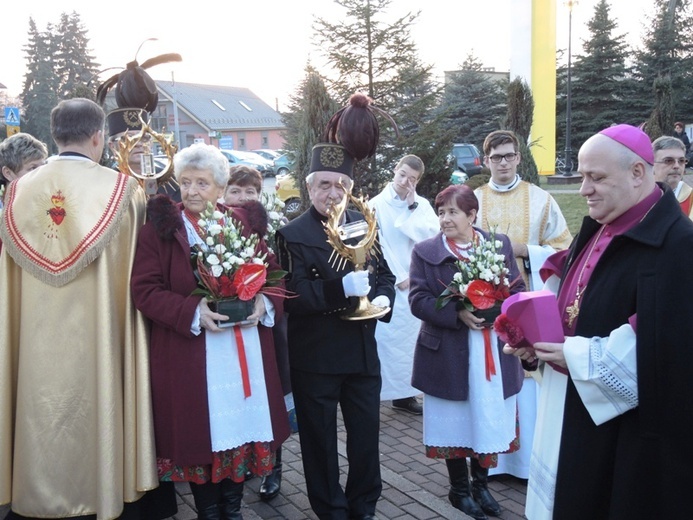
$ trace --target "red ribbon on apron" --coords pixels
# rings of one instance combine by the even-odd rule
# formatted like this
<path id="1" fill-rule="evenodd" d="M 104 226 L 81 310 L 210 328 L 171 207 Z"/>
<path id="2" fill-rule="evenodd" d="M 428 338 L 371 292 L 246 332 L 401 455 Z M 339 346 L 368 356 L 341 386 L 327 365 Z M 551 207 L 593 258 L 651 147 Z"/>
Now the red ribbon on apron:
<path id="1" fill-rule="evenodd" d="M 234 324 L 233 328 L 237 346 L 243 386 L 245 399 L 251 396 L 251 389 L 250 385 L 248 367 L 243 338 L 240 326 Z"/>
<path id="2" fill-rule="evenodd" d="M 485 358 L 485 372 L 486 378 L 489 382 L 491 380 L 491 376 L 496 375 L 496 371 L 495 364 L 493 357 L 491 342 L 491 327 L 485 327 L 481 330 L 484 338 Z"/>

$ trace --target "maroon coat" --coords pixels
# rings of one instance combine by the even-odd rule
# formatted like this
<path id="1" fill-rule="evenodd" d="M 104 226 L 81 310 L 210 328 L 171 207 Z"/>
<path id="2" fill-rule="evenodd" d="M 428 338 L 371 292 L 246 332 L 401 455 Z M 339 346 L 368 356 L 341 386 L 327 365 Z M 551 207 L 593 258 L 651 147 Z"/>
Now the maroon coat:
<path id="1" fill-rule="evenodd" d="M 409 301 L 413 315 L 422 320 L 414 355 L 412 385 L 423 392 L 446 400 L 467 401 L 469 393 L 469 360 L 468 327 L 458 318 L 454 303 L 450 303 L 438 311 L 435 307 L 436 299 L 450 282 L 456 270 L 454 266 L 455 257 L 443 245 L 441 233 L 415 245 L 410 266 L 410 284 Z M 502 354 L 502 346 L 500 340 L 498 344 L 504 399 L 520 392 L 524 375 L 519 358 Z M 501 251 L 505 256 L 510 280 L 518 280 L 511 289 L 511 294 L 525 290 L 512 250 L 510 241 L 506 235 L 497 234 L 496 238 L 504 243 Z M 488 232 L 474 228 L 487 238 Z"/>
<path id="2" fill-rule="evenodd" d="M 190 262 L 191 251 L 181 213 L 182 207 L 164 196 L 155 196 L 148 203 L 148 220 L 140 232 L 131 281 L 132 294 L 135 305 L 151 322 L 151 336 L 150 355 L 154 421 L 157 456 L 170 459 L 181 465 L 199 465 L 212 463 L 212 454 L 207 393 L 206 370 L 205 331 L 195 337 L 190 330 L 195 311 L 202 297 L 198 295 L 191 295 L 197 284 Z M 287 415 L 278 374 L 271 329 L 259 325 L 259 330 L 274 436 L 272 448 L 276 449 L 290 434 Z M 242 222 L 246 232 L 264 234 L 262 219 L 254 221 L 253 216 L 265 214 L 260 203 L 255 208 L 233 208 L 233 217 Z M 283 312 L 282 298 L 271 297 L 279 320 Z M 271 253 L 268 257 L 271 269 L 280 269 Z"/>

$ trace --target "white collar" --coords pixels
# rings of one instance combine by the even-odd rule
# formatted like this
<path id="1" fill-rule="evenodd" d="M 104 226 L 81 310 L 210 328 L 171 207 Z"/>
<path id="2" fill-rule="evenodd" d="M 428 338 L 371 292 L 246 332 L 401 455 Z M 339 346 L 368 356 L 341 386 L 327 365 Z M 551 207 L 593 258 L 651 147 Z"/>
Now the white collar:
<path id="1" fill-rule="evenodd" d="M 390 191 L 391 199 L 399 203 L 406 203 L 406 199 L 401 199 L 394 188 L 393 182 L 390 182 L 388 185 Z"/>
<path id="2" fill-rule="evenodd" d="M 675 196 L 678 197 L 679 193 L 680 194 L 684 181 L 680 181 L 674 191 Z"/>
<path id="3" fill-rule="evenodd" d="M 510 184 L 506 185 L 498 185 L 490 179 L 488 184 L 492 190 L 500 192 L 505 192 L 510 191 L 519 185 L 521 179 L 519 175 L 520 174 L 516 174 L 515 178 Z"/>

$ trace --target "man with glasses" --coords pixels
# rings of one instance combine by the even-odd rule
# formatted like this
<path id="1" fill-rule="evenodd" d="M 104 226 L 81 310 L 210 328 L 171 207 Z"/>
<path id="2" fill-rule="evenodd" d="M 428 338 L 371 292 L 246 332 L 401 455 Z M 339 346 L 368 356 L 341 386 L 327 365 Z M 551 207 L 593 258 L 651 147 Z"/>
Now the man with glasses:
<path id="1" fill-rule="evenodd" d="M 685 172 L 686 160 L 685 154 L 686 152 L 685 145 L 679 138 L 668 136 L 663 136 L 658 138 L 653 142 L 654 162 L 654 176 L 656 181 L 666 184 L 672 189 L 684 213 L 693 219 L 693 188 L 683 181 L 683 176 Z"/>
<path id="2" fill-rule="evenodd" d="M 568 249 L 572 239 L 564 217 L 557 203 L 549 193 L 534 184 L 522 180 L 516 171 L 521 160 L 518 139 L 513 132 L 506 130 L 490 132 L 483 143 L 484 163 L 491 171 L 491 178 L 488 183 L 474 190 L 479 202 L 477 225 L 487 231 L 494 228 L 510 237 L 517 263 L 527 288 L 531 290 L 541 289 L 543 284 L 539 275 L 539 270 L 547 257 L 559 250 Z M 498 455 L 498 467 L 491 469 L 490 474 L 508 473 L 516 477 L 526 479 L 529 473 L 529 461 L 534 431 L 538 385 L 527 371 L 522 390 L 518 396 L 518 408 L 520 427 L 520 450 L 510 454 Z"/>

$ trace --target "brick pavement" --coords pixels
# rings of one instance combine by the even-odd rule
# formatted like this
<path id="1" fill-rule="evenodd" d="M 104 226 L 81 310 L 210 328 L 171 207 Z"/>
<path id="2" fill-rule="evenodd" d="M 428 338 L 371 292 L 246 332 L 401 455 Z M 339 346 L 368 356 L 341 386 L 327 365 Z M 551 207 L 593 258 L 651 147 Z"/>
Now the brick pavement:
<path id="1" fill-rule="evenodd" d="M 381 520 L 432 520 L 437 519 L 462 520 L 470 518 L 452 507 L 447 499 L 449 488 L 446 466 L 443 461 L 426 458 L 423 451 L 421 417 L 392 410 L 387 401 L 381 405 L 381 426 L 380 445 L 383 492 L 377 506 L 376 516 Z M 298 434 L 294 434 L 283 445 L 283 473 L 282 490 L 279 496 L 267 503 L 260 500 L 258 494 L 260 479 L 256 478 L 246 483 L 242 513 L 245 520 L 318 520 L 310 508 L 305 488 L 301 462 Z M 490 478 L 489 488 L 503 508 L 500 518 L 504 520 L 523 520 L 526 489 L 526 481 L 503 475 Z M 177 488 L 179 495 L 179 512 L 171 520 L 192 520 L 196 519 L 192 497 L 186 484 L 180 484 Z M 340 464 L 343 469 L 342 484 L 346 482 L 346 435 L 340 419 L 339 426 L 339 444 Z"/>
<path id="2" fill-rule="evenodd" d="M 391 409 L 388 401 L 381 404 L 381 428 L 380 445 L 383 492 L 377 506 L 376 514 L 379 520 L 432 520 L 437 519 L 462 520 L 470 518 L 452 507 L 447 500 L 449 487 L 445 463 L 441 460 L 427 459 L 423 453 L 421 417 L 411 415 Z M 306 492 L 301 462 L 298 434 L 294 434 L 283 445 L 283 471 L 282 490 L 279 496 L 267 503 L 260 500 L 258 493 L 260 478 L 255 478 L 246 483 L 242 511 L 244 520 L 318 520 L 310 508 Z M 489 488 L 503 508 L 501 520 L 522 520 L 526 493 L 526 481 L 507 476 L 490 477 Z M 177 484 L 179 512 L 169 520 L 193 520 L 197 518 L 192 497 L 187 484 Z M 343 469 L 342 484 L 346 479 L 346 435 L 340 418 L 339 425 L 339 444 L 340 464 Z M 0 518 L 4 518 L 8 508 L 0 506 Z"/>

